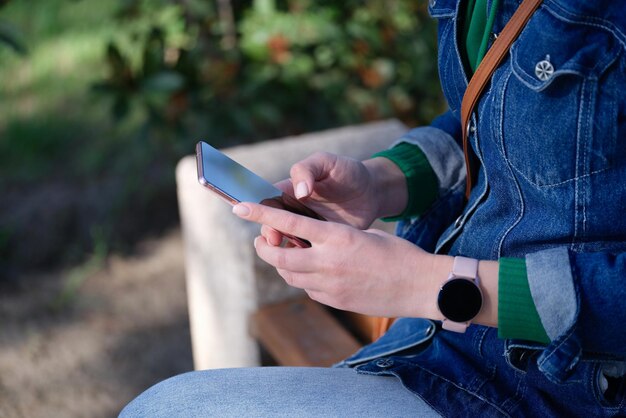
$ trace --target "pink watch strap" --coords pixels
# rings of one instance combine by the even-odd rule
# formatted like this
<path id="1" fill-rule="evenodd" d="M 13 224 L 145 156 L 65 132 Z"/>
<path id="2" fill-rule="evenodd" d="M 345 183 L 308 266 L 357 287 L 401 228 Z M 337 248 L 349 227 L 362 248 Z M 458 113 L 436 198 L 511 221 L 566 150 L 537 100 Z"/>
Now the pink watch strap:
<path id="1" fill-rule="evenodd" d="M 451 274 L 448 280 L 452 278 L 466 278 L 474 281 L 477 285 L 479 284 L 478 277 L 478 268 L 479 260 L 458 256 L 454 258 Z M 464 333 L 471 322 L 455 322 L 445 318 L 442 323 L 442 328 L 453 332 Z"/>
<path id="2" fill-rule="evenodd" d="M 478 276 L 477 274 L 478 270 L 478 260 L 459 256 L 454 258 L 452 270 L 452 274 L 457 277 L 470 278 L 468 279 L 477 280 Z"/>
<path id="3" fill-rule="evenodd" d="M 461 323 L 452 321 L 446 318 L 447 319 L 444 319 L 442 323 L 442 327 L 443 329 L 459 333 L 465 333 L 470 323 L 468 322 Z"/>

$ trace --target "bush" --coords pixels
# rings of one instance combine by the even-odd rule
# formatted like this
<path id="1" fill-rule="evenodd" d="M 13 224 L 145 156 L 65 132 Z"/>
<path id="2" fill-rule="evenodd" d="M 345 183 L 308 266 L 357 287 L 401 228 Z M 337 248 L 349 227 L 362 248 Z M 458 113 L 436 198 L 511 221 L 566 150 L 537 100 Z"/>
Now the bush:
<path id="1" fill-rule="evenodd" d="M 148 110 L 152 124 L 183 129 L 189 126 L 202 126 L 211 138 L 229 142 L 243 142 L 395 116 L 410 124 L 429 121 L 442 108 L 436 75 L 434 29 L 421 3 L 405 0 L 335 1 L 293 1 L 256 0 L 250 5 L 226 2 L 189 1 L 182 3 L 160 0 L 125 1 L 119 18 L 141 22 L 124 49 L 120 42 L 110 44 L 107 53 L 109 75 L 100 87 L 116 96 L 112 114 L 124 118 L 132 100 L 138 99 Z M 215 10 L 216 4 L 222 4 L 223 10 Z"/>
<path id="2" fill-rule="evenodd" d="M 97 244 L 109 250 L 124 251 L 146 233 L 156 233 L 176 223 L 176 200 L 173 167 L 182 156 L 193 152 L 194 143 L 201 138 L 221 147 L 395 116 L 410 125 L 427 122 L 443 108 L 436 71 L 434 24 L 427 16 L 424 3 L 410 0 L 348 0 L 341 2 L 326 0 L 258 0 L 250 1 L 218 0 L 120 0 L 111 3 L 94 0 L 41 0 L 37 2 L 8 2 L 0 23 L 0 39 L 10 26 L 12 35 L 0 45 L 0 95 L 10 99 L 0 102 L 0 187 L 4 192 L 0 204 L 0 279 L 16 266 L 33 268 L 81 261 Z"/>

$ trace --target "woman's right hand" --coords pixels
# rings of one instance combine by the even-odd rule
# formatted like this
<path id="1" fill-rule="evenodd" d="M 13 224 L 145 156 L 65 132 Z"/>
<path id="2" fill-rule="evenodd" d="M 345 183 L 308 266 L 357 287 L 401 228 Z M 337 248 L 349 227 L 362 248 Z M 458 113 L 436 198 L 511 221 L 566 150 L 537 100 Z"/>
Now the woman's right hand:
<path id="1" fill-rule="evenodd" d="M 275 184 L 278 188 L 302 201 L 305 205 L 329 221 L 346 224 L 361 229 L 366 229 L 379 217 L 400 214 L 404 208 L 407 200 L 406 181 L 404 175 L 396 165 L 388 159 L 380 157 L 362 162 L 352 158 L 326 153 L 316 153 L 293 165 L 290 171 L 290 178 Z M 282 235 L 265 225 L 261 231 L 271 245 L 279 245 L 282 240 Z"/>

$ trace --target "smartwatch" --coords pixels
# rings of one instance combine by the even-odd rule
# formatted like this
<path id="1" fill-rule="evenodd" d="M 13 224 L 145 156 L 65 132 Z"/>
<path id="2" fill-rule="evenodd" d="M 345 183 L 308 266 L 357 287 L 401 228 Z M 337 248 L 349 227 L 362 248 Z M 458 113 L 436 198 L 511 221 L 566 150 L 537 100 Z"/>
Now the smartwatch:
<path id="1" fill-rule="evenodd" d="M 452 271 L 442 285 L 439 292 L 437 301 L 438 309 L 444 317 L 442 324 L 442 328 L 448 330 L 461 333 L 465 332 L 472 319 L 476 317 L 482 308 L 483 302 L 483 296 L 479 285 L 478 270 L 478 260 L 462 257 L 455 257 L 454 259 Z"/>

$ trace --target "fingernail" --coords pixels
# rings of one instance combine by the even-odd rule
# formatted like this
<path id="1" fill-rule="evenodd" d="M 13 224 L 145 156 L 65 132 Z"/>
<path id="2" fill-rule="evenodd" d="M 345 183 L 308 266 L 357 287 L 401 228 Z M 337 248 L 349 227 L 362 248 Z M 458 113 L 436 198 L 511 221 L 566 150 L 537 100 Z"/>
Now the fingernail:
<path id="1" fill-rule="evenodd" d="M 296 198 L 300 199 L 305 197 L 308 196 L 309 192 L 307 184 L 303 181 L 299 183 L 298 183 L 296 187 L 295 194 Z"/>
<path id="2" fill-rule="evenodd" d="M 253 243 L 255 250 L 257 247 L 257 243 L 260 237 L 258 236 L 254 239 Z"/>
<path id="3" fill-rule="evenodd" d="M 244 205 L 240 204 L 233 206 L 232 212 L 236 215 L 242 217 L 248 216 L 250 213 L 250 211 L 248 207 Z"/>

